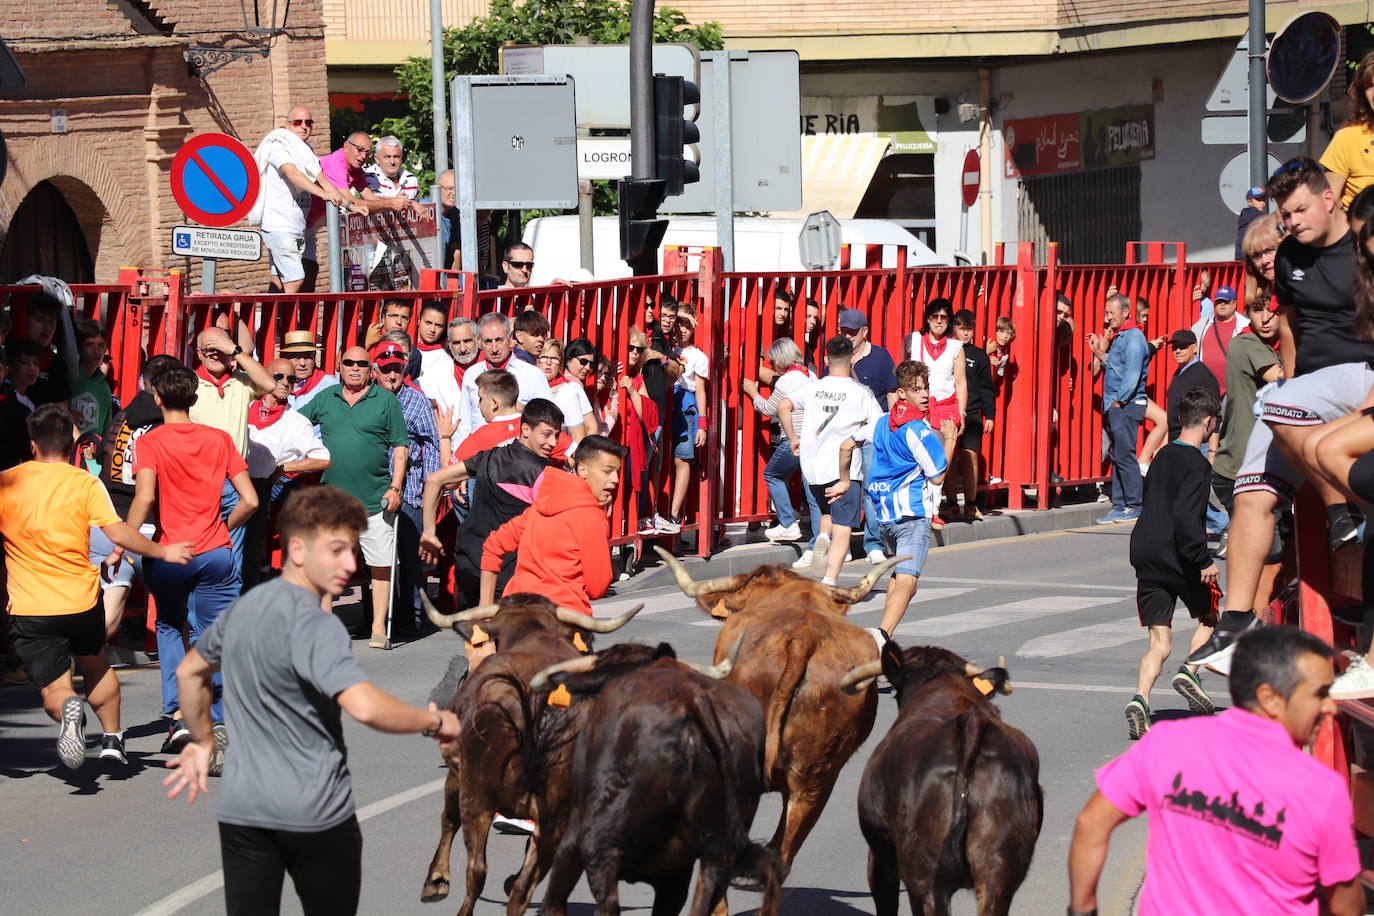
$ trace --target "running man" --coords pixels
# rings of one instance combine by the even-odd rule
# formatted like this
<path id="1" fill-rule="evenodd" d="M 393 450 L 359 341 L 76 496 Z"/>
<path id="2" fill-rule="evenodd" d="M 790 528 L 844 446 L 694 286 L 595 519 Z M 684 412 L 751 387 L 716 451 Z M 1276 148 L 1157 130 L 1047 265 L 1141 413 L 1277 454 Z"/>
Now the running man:
<path id="1" fill-rule="evenodd" d="M 175 770 L 162 781 L 172 799 L 186 789 L 188 803 L 208 790 L 208 770 L 215 746 L 209 711 L 213 674 L 225 671 L 225 710 L 235 736 L 235 752 L 227 761 L 217 808 L 227 911 L 232 916 L 272 916 L 279 912 L 284 873 L 289 872 L 305 914 L 351 914 L 357 911 L 361 880 L 361 837 L 355 813 L 339 710 L 378 731 L 438 738 L 441 748 L 458 738 L 459 724 L 452 712 L 410 707 L 370 683 L 351 652 L 348 633 L 340 619 L 322 609 L 322 598 L 340 595 L 356 567 L 354 548 L 370 520 L 361 502 L 337 488 L 320 485 L 290 495 L 278 520 L 283 546 L 283 575 L 248 592 L 208 631 L 175 672 L 192 741 L 167 766 Z"/>

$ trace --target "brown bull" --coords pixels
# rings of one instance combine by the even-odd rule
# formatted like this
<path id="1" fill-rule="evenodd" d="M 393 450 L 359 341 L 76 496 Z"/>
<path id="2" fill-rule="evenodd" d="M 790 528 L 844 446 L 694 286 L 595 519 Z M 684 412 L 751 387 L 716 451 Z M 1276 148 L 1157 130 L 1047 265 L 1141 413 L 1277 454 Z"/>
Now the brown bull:
<path id="1" fill-rule="evenodd" d="M 860 783 L 858 809 L 861 830 L 870 848 L 868 878 L 878 916 L 897 916 L 900 885 L 905 885 L 913 914 L 948 916 L 951 895 L 961 887 L 975 890 L 978 916 L 1006 916 L 1029 867 L 1042 822 L 1043 798 L 1038 781 L 1038 754 L 1031 740 L 1002 720 L 989 695 L 1012 692 L 1005 668 L 978 669 L 950 651 L 935 647 L 912 647 L 902 652 L 889 642 L 879 660 L 859 666 L 844 678 L 841 689 L 865 691 L 881 672 L 893 684 L 899 709 L 897 720 L 870 757 Z"/>
<path id="2" fill-rule="evenodd" d="M 588 647 L 589 633 L 610 633 L 628 623 L 643 604 L 614 619 L 597 619 L 530 594 L 507 595 L 499 603 L 441 616 L 421 593 L 429 618 L 437 627 L 454 629 L 472 646 L 495 642 L 497 651 L 470 672 L 448 705 L 463 725 L 462 735 L 445 757 L 448 767 L 441 820 L 441 834 L 421 895 L 422 902 L 438 901 L 449 894 L 451 843 L 460 824 L 467 853 L 466 894 L 459 916 L 470 916 L 486 881 L 486 840 L 495 812 L 535 820 L 536 830 L 521 867 L 509 889 L 507 914 L 523 913 L 556 848 L 568 815 L 566 808 L 568 770 L 579 717 L 577 709 L 557 707 L 541 717 L 530 705 L 529 681 L 546 666 L 580 656 Z M 527 764 L 536 759 L 540 765 L 532 769 Z"/>
<path id="3" fill-rule="evenodd" d="M 738 638 L 743 640 L 742 656 L 728 679 L 755 694 L 765 712 L 765 778 L 768 791 L 780 791 L 783 803 L 779 826 L 770 843 L 789 867 L 820 814 L 846 761 L 871 733 L 876 713 L 877 693 L 847 694 L 839 690 L 840 679 L 855 666 L 875 659 L 877 652 L 873 637 L 844 618 L 850 605 L 864 599 L 876 583 L 902 558 L 891 559 L 871 571 L 853 588 L 829 586 L 800 575 L 785 566 L 763 566 L 745 573 L 695 583 L 680 562 L 659 548 L 681 588 L 704 611 L 724 620 L 714 651 L 718 662 Z"/>

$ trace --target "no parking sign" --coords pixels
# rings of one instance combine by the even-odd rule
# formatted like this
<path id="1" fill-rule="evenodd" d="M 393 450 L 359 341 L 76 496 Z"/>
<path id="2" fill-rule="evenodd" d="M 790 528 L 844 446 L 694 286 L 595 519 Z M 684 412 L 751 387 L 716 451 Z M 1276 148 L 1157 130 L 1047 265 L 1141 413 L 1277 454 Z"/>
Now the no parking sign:
<path id="1" fill-rule="evenodd" d="M 189 219 L 209 227 L 226 227 L 240 220 L 249 213 L 257 199 L 260 183 L 257 165 L 251 153 L 239 140 L 225 134 L 207 133 L 192 138 L 175 154 L 171 169 L 171 188 L 177 204 Z"/>

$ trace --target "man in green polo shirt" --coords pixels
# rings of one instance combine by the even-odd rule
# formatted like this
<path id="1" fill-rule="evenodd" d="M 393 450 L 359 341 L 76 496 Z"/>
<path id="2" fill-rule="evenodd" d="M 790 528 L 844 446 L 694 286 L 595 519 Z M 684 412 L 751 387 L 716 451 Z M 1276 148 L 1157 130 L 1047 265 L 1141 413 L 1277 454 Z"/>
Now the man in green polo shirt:
<path id="1" fill-rule="evenodd" d="M 368 351 L 352 346 L 341 356 L 340 385 L 325 390 L 302 407 L 300 414 L 319 427 L 324 444 L 338 458 L 323 474 L 322 483 L 337 487 L 360 500 L 369 512 L 367 528 L 359 538 L 364 560 L 370 569 L 372 614 L 370 648 L 390 649 L 386 624 L 390 600 L 391 570 L 395 556 L 395 521 L 407 464 L 409 441 L 401 408 L 394 394 L 372 383 Z M 388 450 L 392 456 L 388 467 Z"/>

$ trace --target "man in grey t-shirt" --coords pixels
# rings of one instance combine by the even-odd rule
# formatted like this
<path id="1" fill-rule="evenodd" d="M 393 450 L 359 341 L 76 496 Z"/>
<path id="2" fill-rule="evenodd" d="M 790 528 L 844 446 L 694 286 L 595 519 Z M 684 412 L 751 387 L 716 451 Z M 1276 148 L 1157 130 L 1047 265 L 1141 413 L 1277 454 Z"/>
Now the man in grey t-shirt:
<path id="1" fill-rule="evenodd" d="M 281 577 L 252 589 L 220 616 L 176 670 L 183 711 L 193 741 L 168 766 L 177 770 L 164 780 L 173 798 L 188 786 L 188 803 L 208 789 L 208 765 L 215 748 L 209 713 L 212 674 L 223 672 L 225 715 L 235 748 L 226 755 L 218 813 L 228 914 L 277 914 L 285 871 L 290 873 L 305 913 L 355 914 L 360 890 L 361 842 L 347 765 L 340 709 L 365 725 L 390 733 L 420 733 L 446 744 L 456 739 L 460 727 L 452 712 L 412 708 L 371 684 L 352 655 L 347 631 L 337 617 L 321 609 L 321 597 L 339 595 L 356 567 L 353 549 L 368 520 L 361 502 L 335 488 L 326 486 L 301 489 L 287 500 L 279 520 L 284 559 Z"/>

